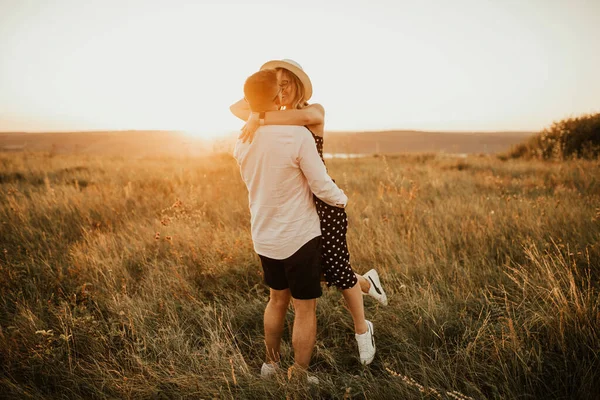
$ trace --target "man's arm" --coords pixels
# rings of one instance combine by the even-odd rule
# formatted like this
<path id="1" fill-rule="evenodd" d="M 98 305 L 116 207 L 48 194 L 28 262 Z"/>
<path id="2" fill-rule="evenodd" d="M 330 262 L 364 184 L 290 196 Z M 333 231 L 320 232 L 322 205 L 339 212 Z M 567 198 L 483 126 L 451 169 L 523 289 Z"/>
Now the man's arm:
<path id="1" fill-rule="evenodd" d="M 308 130 L 304 128 L 300 128 L 304 132 L 299 132 L 301 143 L 299 149 L 298 160 L 300 168 L 307 180 L 311 191 L 319 198 L 326 203 L 333 206 L 344 207 L 346 206 L 348 199 L 344 193 L 335 183 L 327 173 L 325 166 L 319 155 L 313 138 Z"/>

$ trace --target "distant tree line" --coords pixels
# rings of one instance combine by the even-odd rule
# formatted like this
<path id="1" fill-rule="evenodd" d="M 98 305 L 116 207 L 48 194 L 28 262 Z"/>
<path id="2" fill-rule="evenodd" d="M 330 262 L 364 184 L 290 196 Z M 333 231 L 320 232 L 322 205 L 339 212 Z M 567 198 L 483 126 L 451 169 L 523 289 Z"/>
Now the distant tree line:
<path id="1" fill-rule="evenodd" d="M 594 114 L 587 114 L 580 116 L 561 120 L 553 123 L 550 127 L 546 128 L 538 134 L 530 138 L 525 142 L 515 146 L 506 154 L 500 155 L 501 159 L 518 158 L 553 160 L 566 160 L 575 158 L 584 159 L 598 159 L 600 155 L 600 113 Z"/>

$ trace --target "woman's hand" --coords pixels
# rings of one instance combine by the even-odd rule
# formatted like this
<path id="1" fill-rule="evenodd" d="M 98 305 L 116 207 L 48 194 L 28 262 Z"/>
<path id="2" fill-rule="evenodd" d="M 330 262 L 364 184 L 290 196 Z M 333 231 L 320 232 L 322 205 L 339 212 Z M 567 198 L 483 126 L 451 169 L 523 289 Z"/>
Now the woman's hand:
<path id="1" fill-rule="evenodd" d="M 251 143 L 254 137 L 256 131 L 260 125 L 259 116 L 258 118 L 258 113 L 251 113 L 246 123 L 242 129 L 242 133 L 238 137 L 244 144 L 247 140 Z"/>

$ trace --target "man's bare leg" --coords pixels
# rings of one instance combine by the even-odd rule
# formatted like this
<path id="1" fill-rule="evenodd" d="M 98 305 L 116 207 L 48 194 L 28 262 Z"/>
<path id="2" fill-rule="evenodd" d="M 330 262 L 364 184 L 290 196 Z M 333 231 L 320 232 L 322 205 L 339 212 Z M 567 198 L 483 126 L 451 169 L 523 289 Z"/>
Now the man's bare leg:
<path id="1" fill-rule="evenodd" d="M 292 343 L 294 350 L 295 366 L 305 370 L 308 368 L 316 340 L 316 299 L 305 300 L 293 299 L 295 314 L 292 337 Z"/>
<path id="2" fill-rule="evenodd" d="M 279 361 L 280 357 L 280 347 L 284 326 L 285 318 L 291 297 L 290 289 L 280 290 L 270 289 L 270 298 L 264 313 L 264 328 L 266 351 L 266 359 L 267 363 L 274 363 Z"/>

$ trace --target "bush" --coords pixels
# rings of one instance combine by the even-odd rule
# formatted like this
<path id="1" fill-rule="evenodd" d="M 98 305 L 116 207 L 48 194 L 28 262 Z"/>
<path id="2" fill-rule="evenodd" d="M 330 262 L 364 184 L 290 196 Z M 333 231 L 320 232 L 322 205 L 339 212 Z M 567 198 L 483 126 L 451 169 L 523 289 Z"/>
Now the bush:
<path id="1" fill-rule="evenodd" d="M 548 128 L 531 138 L 526 142 L 516 146 L 508 153 L 508 158 L 532 158 L 548 160 L 563 160 L 575 158 L 592 159 L 597 159 L 600 154 L 600 113 L 596 113 L 562 120 L 554 123 Z"/>

